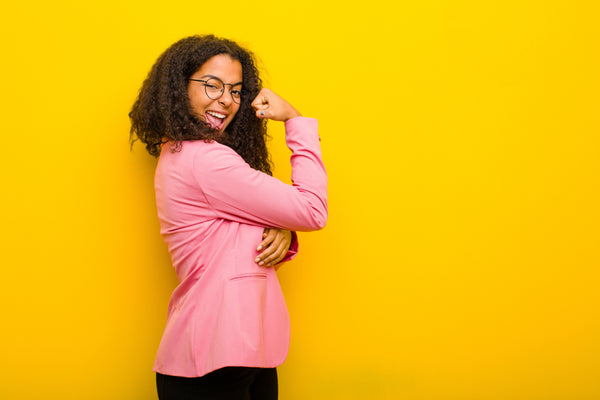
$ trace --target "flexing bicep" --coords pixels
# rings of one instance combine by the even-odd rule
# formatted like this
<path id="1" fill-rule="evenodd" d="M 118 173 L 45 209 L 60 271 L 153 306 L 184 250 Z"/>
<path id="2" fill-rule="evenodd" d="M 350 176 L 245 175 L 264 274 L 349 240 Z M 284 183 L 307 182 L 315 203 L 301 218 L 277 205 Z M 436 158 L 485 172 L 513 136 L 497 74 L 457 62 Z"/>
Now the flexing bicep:
<path id="1" fill-rule="evenodd" d="M 297 151 L 292 155 L 293 185 L 286 184 L 273 177 L 252 168 L 233 150 L 216 142 L 202 147 L 194 158 L 194 173 L 196 180 L 206 199 L 219 218 L 264 226 L 269 226 L 300 231 L 317 230 L 325 225 L 327 218 L 326 182 L 325 170 L 318 154 L 307 151 Z"/>

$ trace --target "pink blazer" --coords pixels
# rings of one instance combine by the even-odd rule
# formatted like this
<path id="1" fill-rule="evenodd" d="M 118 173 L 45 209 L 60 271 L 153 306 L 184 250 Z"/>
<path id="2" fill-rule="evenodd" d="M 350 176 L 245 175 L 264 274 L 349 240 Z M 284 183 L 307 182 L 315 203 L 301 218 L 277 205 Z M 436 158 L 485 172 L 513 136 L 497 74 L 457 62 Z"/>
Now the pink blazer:
<path id="1" fill-rule="evenodd" d="M 290 331 L 287 307 L 274 269 L 261 267 L 254 262 L 264 227 L 275 227 L 301 231 L 317 230 L 325 226 L 327 218 L 327 175 L 322 161 L 316 120 L 297 116 L 285 123 L 287 144 L 291 151 L 292 185 L 288 185 L 268 175 L 253 169 L 232 149 L 216 142 L 184 141 L 180 152 L 172 152 L 168 143 L 161 153 L 155 173 L 156 200 L 162 235 L 167 245 L 180 283 L 170 298 L 167 321 L 154 366 L 154 371 L 175 376 L 196 377 L 226 366 L 275 367 L 283 364 L 288 352 Z"/>

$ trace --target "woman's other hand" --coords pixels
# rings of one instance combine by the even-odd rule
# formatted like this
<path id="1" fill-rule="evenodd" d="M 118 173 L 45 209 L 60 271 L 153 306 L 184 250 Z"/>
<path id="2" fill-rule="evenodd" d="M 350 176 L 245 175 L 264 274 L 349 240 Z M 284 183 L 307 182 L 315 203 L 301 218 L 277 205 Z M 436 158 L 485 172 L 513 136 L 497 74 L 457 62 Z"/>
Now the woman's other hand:
<path id="1" fill-rule="evenodd" d="M 269 267 L 273 266 L 281 262 L 286 255 L 290 247 L 292 239 L 292 235 L 290 231 L 273 228 L 265 228 L 263 235 L 263 240 L 259 245 L 257 251 L 264 250 L 256 257 L 255 262 L 262 266 Z"/>
<path id="2" fill-rule="evenodd" d="M 264 87 L 250 105 L 256 110 L 256 116 L 261 119 L 266 118 L 278 121 L 286 121 L 289 119 L 296 117 L 301 116 L 300 112 L 284 99 L 269 89 Z"/>

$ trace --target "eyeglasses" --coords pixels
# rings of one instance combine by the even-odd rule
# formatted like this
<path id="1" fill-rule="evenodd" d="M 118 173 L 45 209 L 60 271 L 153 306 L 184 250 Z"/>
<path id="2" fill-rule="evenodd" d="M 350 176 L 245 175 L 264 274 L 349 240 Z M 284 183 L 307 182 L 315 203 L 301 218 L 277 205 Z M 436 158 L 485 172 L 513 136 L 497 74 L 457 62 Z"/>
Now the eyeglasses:
<path id="1" fill-rule="evenodd" d="M 190 81 L 194 81 L 203 82 L 206 94 L 209 99 L 213 100 L 217 100 L 221 98 L 224 92 L 226 86 L 232 86 L 229 92 L 234 103 L 240 104 L 242 94 L 242 90 L 233 89 L 234 86 L 241 85 L 239 84 L 225 84 L 220 78 L 212 77 L 205 80 L 199 79 L 187 79 Z"/>

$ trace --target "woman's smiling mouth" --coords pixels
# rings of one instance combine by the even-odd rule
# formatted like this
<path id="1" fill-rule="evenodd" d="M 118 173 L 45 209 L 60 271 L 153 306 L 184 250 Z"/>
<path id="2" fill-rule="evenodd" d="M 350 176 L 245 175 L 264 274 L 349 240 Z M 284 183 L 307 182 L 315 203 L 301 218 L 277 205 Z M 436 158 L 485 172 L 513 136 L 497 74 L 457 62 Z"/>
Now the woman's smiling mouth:
<path id="1" fill-rule="evenodd" d="M 221 112 L 211 111 L 206 111 L 205 114 L 206 122 L 210 124 L 213 128 L 218 130 L 221 131 L 224 125 L 225 120 L 227 116 L 227 114 L 219 113 Z"/>

